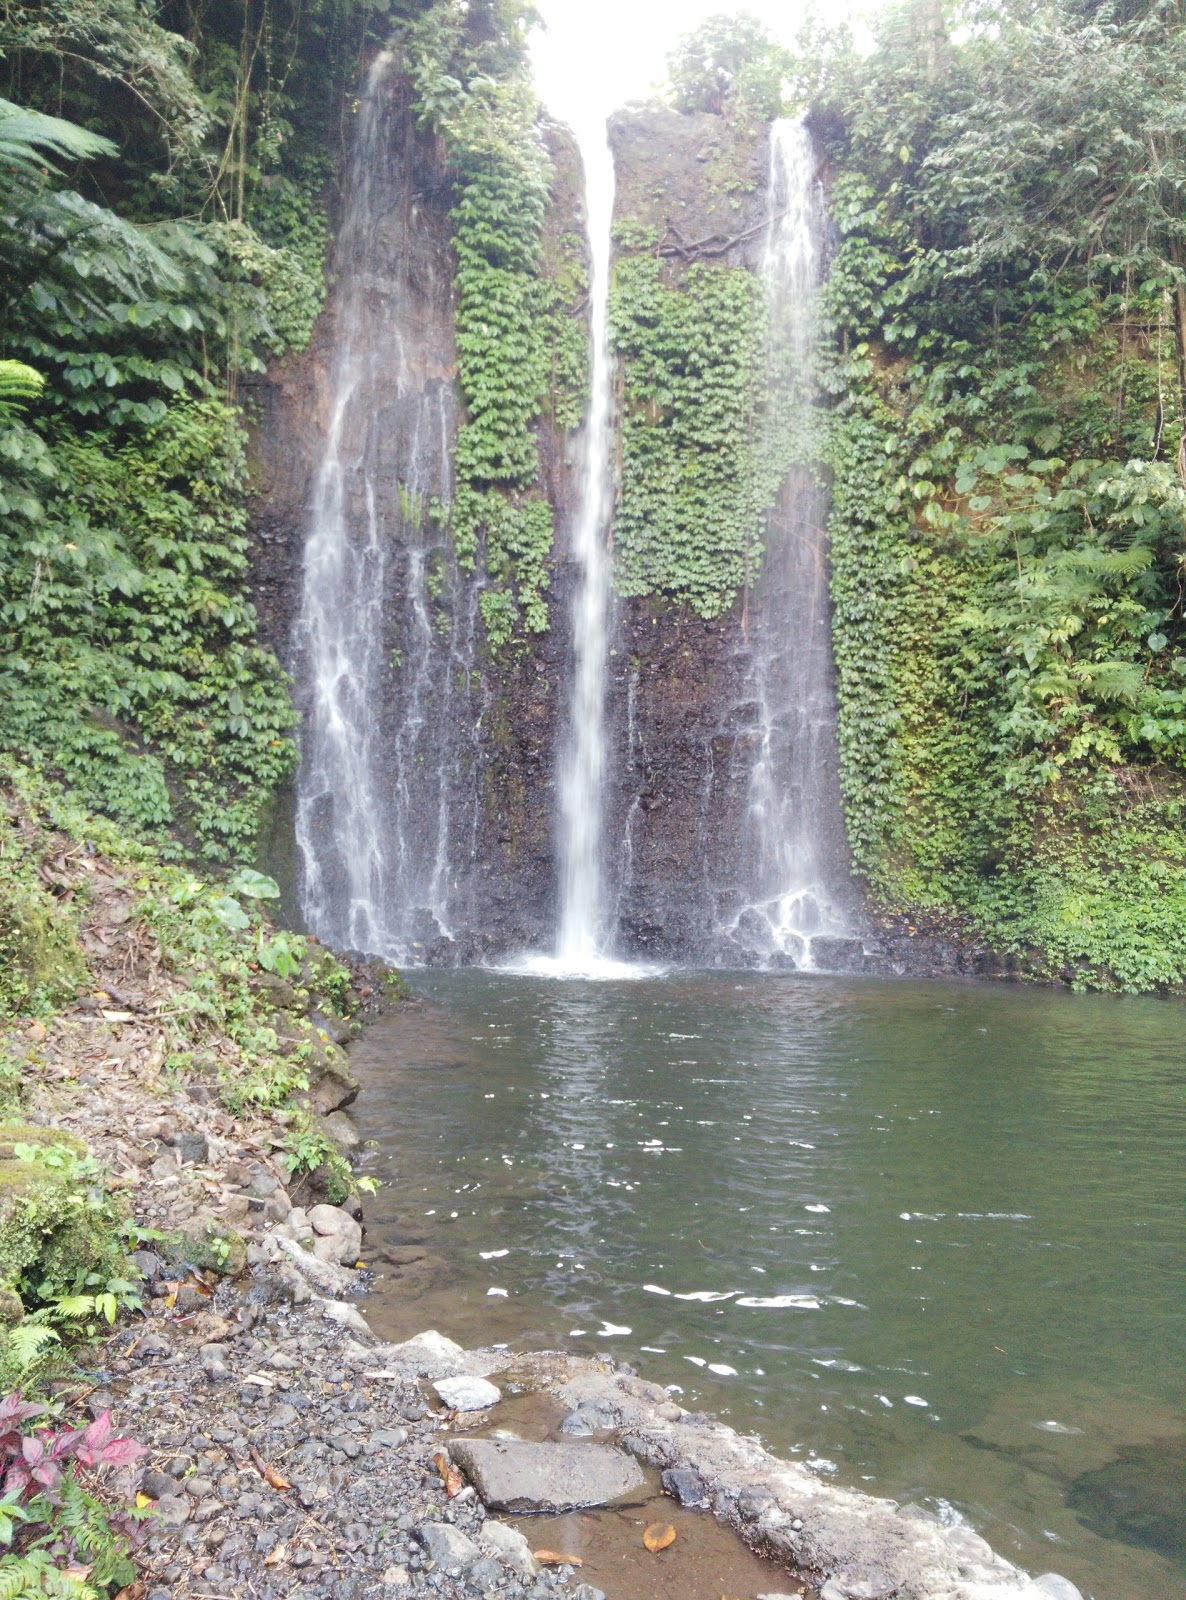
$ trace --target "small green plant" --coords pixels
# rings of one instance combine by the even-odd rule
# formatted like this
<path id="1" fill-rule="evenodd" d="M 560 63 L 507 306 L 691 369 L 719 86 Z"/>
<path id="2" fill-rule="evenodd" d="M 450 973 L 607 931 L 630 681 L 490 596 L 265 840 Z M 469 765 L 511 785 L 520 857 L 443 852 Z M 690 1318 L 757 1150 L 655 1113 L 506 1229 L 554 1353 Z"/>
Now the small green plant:
<path id="1" fill-rule="evenodd" d="M 323 1177 L 329 1203 L 338 1204 L 370 1180 L 357 1180 L 346 1158 L 329 1137 L 317 1127 L 307 1112 L 299 1113 L 284 1139 L 280 1162 L 292 1177 L 317 1173 Z M 364 1192 L 374 1192 L 374 1188 L 368 1188 Z"/>
<path id="2" fill-rule="evenodd" d="M 256 958 L 263 968 L 286 980 L 298 976 L 301 970 L 301 964 L 307 952 L 307 942 L 302 936 L 281 931 L 267 935 L 261 929 L 258 940 Z"/>

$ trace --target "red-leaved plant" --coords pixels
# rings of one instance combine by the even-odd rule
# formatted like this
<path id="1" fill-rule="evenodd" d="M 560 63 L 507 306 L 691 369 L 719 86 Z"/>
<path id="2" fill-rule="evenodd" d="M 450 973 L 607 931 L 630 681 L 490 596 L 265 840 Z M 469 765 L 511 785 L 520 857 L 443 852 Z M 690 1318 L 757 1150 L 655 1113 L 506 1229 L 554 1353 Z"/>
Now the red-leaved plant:
<path id="1" fill-rule="evenodd" d="M 21 1434 L 19 1424 L 45 1412 L 46 1407 L 22 1401 L 19 1394 L 10 1394 L 0 1404 L 0 1451 L 5 1461 L 4 1496 L 41 1493 L 54 1503 L 64 1464 L 73 1461 L 86 1468 L 99 1469 L 127 1464 L 146 1454 L 146 1448 L 128 1437 L 116 1435 L 110 1411 L 105 1411 L 85 1429 L 43 1427 L 31 1434 Z"/>
<path id="2" fill-rule="evenodd" d="M 0 1498 L 0 1547 L 41 1551 L 64 1564 L 86 1562 L 67 1569 L 88 1576 L 97 1587 L 128 1581 L 135 1574 L 127 1555 L 128 1546 L 137 1542 L 142 1513 L 131 1508 L 112 1510 L 103 1504 L 79 1476 L 80 1469 L 88 1476 L 133 1462 L 147 1453 L 143 1444 L 117 1434 L 109 1411 L 105 1411 L 85 1429 L 75 1429 L 53 1422 L 24 1431 L 26 1425 L 47 1413 L 49 1407 L 23 1400 L 17 1392 L 0 1400 L 0 1470 L 3 1474 L 3 1494 Z"/>

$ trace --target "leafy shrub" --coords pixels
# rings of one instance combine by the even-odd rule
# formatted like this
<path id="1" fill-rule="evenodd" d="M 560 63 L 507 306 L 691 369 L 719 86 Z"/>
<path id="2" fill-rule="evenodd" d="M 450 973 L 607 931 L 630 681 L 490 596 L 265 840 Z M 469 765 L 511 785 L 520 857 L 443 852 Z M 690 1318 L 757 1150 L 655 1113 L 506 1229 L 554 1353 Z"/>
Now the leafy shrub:
<path id="1" fill-rule="evenodd" d="M 104 1471 L 133 1462 L 146 1454 L 145 1447 L 128 1437 L 117 1435 L 108 1410 L 82 1430 L 49 1419 L 49 1407 L 23 1400 L 15 1391 L 0 1402 L 0 1461 L 4 1492 L 0 1504 L 0 1544 L 11 1553 L 0 1558 L 0 1596 L 55 1594 L 86 1600 L 135 1580 L 135 1567 L 129 1553 L 139 1538 L 141 1521 L 150 1513 L 133 1508 L 110 1509 L 98 1493 Z M 48 1419 L 29 1430 L 26 1425 L 39 1417 Z"/>

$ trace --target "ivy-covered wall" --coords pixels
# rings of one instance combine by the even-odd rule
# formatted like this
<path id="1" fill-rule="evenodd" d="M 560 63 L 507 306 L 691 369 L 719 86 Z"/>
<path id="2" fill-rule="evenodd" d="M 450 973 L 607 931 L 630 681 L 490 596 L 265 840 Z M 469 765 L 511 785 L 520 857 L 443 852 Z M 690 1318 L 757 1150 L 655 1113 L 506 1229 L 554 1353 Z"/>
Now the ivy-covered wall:
<path id="1" fill-rule="evenodd" d="M 813 126 L 833 165 L 832 212 L 840 239 L 828 286 L 827 373 L 833 396 L 831 540 L 842 759 L 849 839 L 878 909 L 917 924 L 962 928 L 1032 975 L 1134 991 L 1186 982 L 1186 864 L 1181 576 L 1183 508 L 1179 344 L 1172 270 L 1159 266 L 1156 233 L 1109 238 L 1106 204 L 1089 226 L 1081 197 L 1053 192 L 1067 173 L 1051 150 L 1065 131 L 1041 96 L 1067 94 L 1037 62 L 1059 57 L 1074 75 L 1080 179 L 1106 167 L 1114 123 L 1091 119 L 1126 72 L 1156 94 L 1157 42 L 1147 35 L 1139 50 L 1080 16 L 1008 17 L 1000 35 L 922 51 L 908 5 L 886 21 L 880 51 L 868 61 L 831 59 L 832 84 L 816 91 Z"/>

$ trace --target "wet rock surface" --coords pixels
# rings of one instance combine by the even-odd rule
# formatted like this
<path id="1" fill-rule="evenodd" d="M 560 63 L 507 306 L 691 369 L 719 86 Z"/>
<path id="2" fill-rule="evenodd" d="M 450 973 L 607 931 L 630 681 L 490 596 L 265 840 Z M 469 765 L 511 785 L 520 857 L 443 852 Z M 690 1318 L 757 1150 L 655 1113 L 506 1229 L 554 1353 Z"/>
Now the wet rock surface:
<path id="1" fill-rule="evenodd" d="M 541 1511 L 552 1512 L 612 1504 L 644 1490 L 647 1482 L 636 1461 L 615 1448 L 599 1444 L 565 1444 L 495 1439 L 455 1440 L 449 1449 L 452 1458 L 471 1480 L 485 1502 L 493 1508 L 515 1512 Z"/>

